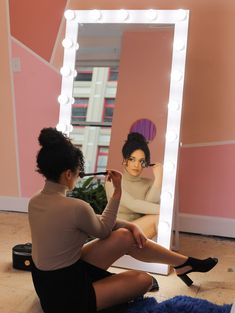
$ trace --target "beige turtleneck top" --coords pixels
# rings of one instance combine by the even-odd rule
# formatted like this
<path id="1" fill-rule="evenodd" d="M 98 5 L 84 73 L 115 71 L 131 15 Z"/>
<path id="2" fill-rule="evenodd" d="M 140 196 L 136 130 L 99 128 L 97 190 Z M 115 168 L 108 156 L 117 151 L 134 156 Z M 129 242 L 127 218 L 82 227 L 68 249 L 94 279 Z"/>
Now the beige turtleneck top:
<path id="1" fill-rule="evenodd" d="M 76 262 L 80 258 L 82 247 L 87 240 L 88 235 L 99 238 L 103 238 L 107 237 L 115 226 L 117 226 L 116 221 L 117 212 L 119 205 L 119 200 L 112 198 L 111 197 L 102 215 L 97 215 L 89 204 L 79 199 L 66 197 L 67 187 L 63 185 L 49 181 L 46 181 L 44 189 L 30 199 L 28 209 L 32 240 L 32 257 L 37 268 L 44 270 L 53 270 L 69 266 Z"/>
<path id="2" fill-rule="evenodd" d="M 135 220 L 145 214 L 159 214 L 160 204 L 160 194 L 161 190 L 156 188 L 153 184 L 153 180 L 148 178 L 140 177 L 136 177 L 131 175 L 125 170 L 123 174 L 122 181 L 122 194 L 119 207 L 118 214 L 118 218 L 129 221 Z M 105 186 L 107 198 L 110 199 L 113 191 L 113 187 L 110 182 L 106 182 Z"/>

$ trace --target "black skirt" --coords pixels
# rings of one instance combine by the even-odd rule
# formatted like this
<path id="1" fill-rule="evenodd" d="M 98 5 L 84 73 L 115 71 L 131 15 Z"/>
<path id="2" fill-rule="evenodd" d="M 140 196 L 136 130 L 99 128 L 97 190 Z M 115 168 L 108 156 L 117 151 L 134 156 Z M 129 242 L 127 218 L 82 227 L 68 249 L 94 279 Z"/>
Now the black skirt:
<path id="1" fill-rule="evenodd" d="M 44 313 L 93 313 L 97 312 L 96 307 L 96 295 L 92 283 L 114 274 L 90 264 L 82 260 L 78 260 L 76 263 L 68 267 L 51 271 L 44 271 L 40 270 L 32 263 L 32 277 L 35 289 L 40 301 Z M 116 313 L 120 312 L 124 313 L 127 312 L 127 304 L 122 304 L 111 308 L 100 311 L 98 312 L 109 313 Z"/>

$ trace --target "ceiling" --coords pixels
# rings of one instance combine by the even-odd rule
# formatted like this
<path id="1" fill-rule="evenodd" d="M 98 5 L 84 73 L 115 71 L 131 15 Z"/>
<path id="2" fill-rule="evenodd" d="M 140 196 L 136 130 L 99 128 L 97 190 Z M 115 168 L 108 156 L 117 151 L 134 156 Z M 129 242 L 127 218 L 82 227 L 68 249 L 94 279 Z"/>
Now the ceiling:
<path id="1" fill-rule="evenodd" d="M 94 24 L 90 23 L 88 24 L 79 24 L 78 35 L 79 51 L 78 49 L 76 60 L 76 68 L 87 66 L 117 66 L 119 63 L 121 47 L 122 36 L 125 31 L 144 31 L 159 28 L 166 27 L 172 27 L 172 25 L 134 24 L 128 24 L 124 23 L 116 24 Z"/>

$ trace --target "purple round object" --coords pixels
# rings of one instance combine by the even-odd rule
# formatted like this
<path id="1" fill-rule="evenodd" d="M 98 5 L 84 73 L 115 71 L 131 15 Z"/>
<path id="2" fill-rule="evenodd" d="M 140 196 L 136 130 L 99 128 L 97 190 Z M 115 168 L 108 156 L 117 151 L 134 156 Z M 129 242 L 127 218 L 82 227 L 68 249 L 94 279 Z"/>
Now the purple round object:
<path id="1" fill-rule="evenodd" d="M 147 119 L 140 119 L 138 120 L 132 124 L 131 129 L 130 127 L 130 132 L 137 132 L 141 134 L 145 137 L 147 141 L 151 141 L 155 138 L 156 134 L 156 127 L 154 123 L 151 120 Z"/>

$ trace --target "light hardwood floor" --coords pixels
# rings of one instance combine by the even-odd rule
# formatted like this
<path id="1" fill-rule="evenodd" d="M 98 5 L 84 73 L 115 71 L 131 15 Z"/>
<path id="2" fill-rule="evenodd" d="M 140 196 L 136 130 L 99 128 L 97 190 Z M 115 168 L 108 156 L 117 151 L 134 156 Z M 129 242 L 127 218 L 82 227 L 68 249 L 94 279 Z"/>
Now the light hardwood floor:
<path id="1" fill-rule="evenodd" d="M 211 256 L 215 256 L 219 258 L 219 264 L 210 272 L 205 274 L 197 273 L 189 274 L 194 281 L 194 285 L 189 288 L 172 272 L 167 276 L 155 275 L 160 285 L 160 291 L 147 294 L 150 296 L 154 296 L 159 302 L 178 295 L 187 295 L 193 297 L 202 298 L 217 304 L 233 303 L 235 299 L 235 239 L 229 239 L 188 234 L 180 234 L 180 252 L 189 255 L 200 258 Z M 30 273 L 13 269 L 12 266 L 12 247 L 19 243 L 30 242 L 30 233 L 28 224 L 27 213 L 0 212 L 0 313 L 42 313 L 38 300 L 33 288 Z M 109 269 L 114 272 L 119 272 L 123 269 L 114 268 Z"/>

